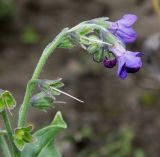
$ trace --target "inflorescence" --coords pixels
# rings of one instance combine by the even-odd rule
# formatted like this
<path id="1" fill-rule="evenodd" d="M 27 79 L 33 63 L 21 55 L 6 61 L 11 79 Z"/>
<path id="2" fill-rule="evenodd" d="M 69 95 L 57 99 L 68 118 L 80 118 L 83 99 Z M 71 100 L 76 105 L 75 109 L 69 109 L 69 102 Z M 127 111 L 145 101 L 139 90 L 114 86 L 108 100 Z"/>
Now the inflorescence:
<path id="1" fill-rule="evenodd" d="M 137 35 L 132 26 L 136 21 L 137 20 L 137 16 L 132 14 L 128 14 L 126 15 L 125 15 L 119 20 L 115 22 L 111 22 L 108 17 L 107 19 L 106 17 L 98 18 L 83 22 L 76 26 L 68 30 L 68 34 L 67 39 L 71 41 L 73 47 L 77 42 L 79 44 L 93 56 L 94 61 L 98 62 L 103 63 L 106 68 L 113 68 L 117 63 L 118 65 L 117 75 L 122 79 L 126 78 L 128 73 L 133 73 L 138 72 L 142 65 L 141 57 L 143 53 L 139 52 L 132 52 L 127 50 L 126 48 L 126 44 L 129 43 L 134 42 L 136 39 Z M 58 47 L 65 47 L 64 43 Z"/>

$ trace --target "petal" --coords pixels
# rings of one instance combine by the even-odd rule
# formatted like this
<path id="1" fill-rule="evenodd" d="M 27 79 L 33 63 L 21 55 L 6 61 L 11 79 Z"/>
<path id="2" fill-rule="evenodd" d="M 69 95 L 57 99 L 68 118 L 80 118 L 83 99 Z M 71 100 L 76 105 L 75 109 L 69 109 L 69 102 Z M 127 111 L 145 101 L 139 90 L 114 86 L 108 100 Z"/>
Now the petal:
<path id="1" fill-rule="evenodd" d="M 125 68 L 122 68 L 120 75 L 119 73 L 120 78 L 122 78 L 124 80 L 127 76 L 127 72 Z"/>
<path id="2" fill-rule="evenodd" d="M 118 60 L 118 69 L 117 73 L 120 77 L 120 75 L 123 69 L 125 63 L 125 59 L 123 57 L 119 57 Z"/>
<path id="3" fill-rule="evenodd" d="M 122 27 L 121 25 L 117 31 L 116 31 L 115 35 L 119 37 L 121 39 L 122 39 L 123 42 L 127 43 L 134 42 L 136 39 L 137 35 L 135 31 L 131 28 L 124 27 L 123 24 Z"/>
<path id="4" fill-rule="evenodd" d="M 118 25 L 117 22 L 111 22 L 111 26 L 109 28 L 112 32 L 113 33 L 118 29 Z"/>
<path id="5" fill-rule="evenodd" d="M 129 67 L 125 68 L 128 74 L 129 73 L 135 73 L 139 71 L 141 69 L 139 68 L 127 68 Z"/>
<path id="6" fill-rule="evenodd" d="M 125 36 L 134 37 L 136 36 L 136 33 L 134 29 L 129 27 L 126 27 L 122 25 L 120 25 L 118 31 L 117 29 L 117 33 L 120 32 L 120 33 L 124 33 Z"/>
<path id="7" fill-rule="evenodd" d="M 111 47 L 108 48 L 110 52 L 111 51 L 116 57 L 121 57 L 126 51 L 125 47 L 120 43 L 118 42 L 116 43 L 115 44 L 115 45 Z"/>
<path id="8" fill-rule="evenodd" d="M 120 78 L 125 79 L 127 76 L 127 72 L 125 68 L 125 58 L 123 57 L 119 57 L 118 60 L 118 72 L 117 73 Z"/>
<path id="9" fill-rule="evenodd" d="M 119 33 L 116 35 L 123 43 L 131 43 L 135 41 L 136 39 L 136 37 L 128 37 L 123 35 Z"/>
<path id="10" fill-rule="evenodd" d="M 140 57 L 144 55 L 144 53 L 142 52 L 134 52 L 136 57 Z"/>
<path id="11" fill-rule="evenodd" d="M 129 68 L 140 68 L 142 66 L 142 62 L 141 58 L 136 56 L 138 54 L 130 51 L 127 51 L 124 57 L 125 57 L 125 66 Z"/>
<path id="12" fill-rule="evenodd" d="M 118 20 L 118 23 L 123 25 L 127 27 L 129 27 L 135 23 L 137 19 L 137 16 L 133 14 L 128 14 L 124 15 L 122 19 Z"/>

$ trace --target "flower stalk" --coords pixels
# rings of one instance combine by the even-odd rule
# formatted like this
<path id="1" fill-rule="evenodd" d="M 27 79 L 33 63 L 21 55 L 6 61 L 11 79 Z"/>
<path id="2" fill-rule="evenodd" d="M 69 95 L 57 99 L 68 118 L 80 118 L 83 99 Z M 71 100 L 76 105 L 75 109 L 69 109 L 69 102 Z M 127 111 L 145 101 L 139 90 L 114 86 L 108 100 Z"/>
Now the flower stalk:
<path id="1" fill-rule="evenodd" d="M 35 70 L 30 81 L 28 83 L 24 98 L 24 99 L 19 112 L 19 116 L 18 127 L 24 127 L 26 119 L 27 112 L 30 105 L 30 99 L 32 95 L 34 88 L 35 90 L 36 83 L 35 85 L 34 81 L 37 80 L 46 62 L 48 58 L 54 51 L 57 47 L 62 41 L 64 36 L 66 33 L 68 29 L 67 27 L 66 29 L 62 30 L 62 32 L 47 46 L 44 50 L 37 65 Z"/>
<path id="2" fill-rule="evenodd" d="M 13 157 L 20 157 L 20 154 L 18 150 L 13 142 L 13 132 L 10 122 L 8 114 L 6 109 L 0 114 L 2 114 L 3 120 L 7 131 L 9 142 L 10 142 L 12 147 L 12 151 Z"/>
<path id="3" fill-rule="evenodd" d="M 5 139 L 3 135 L 1 135 L 0 138 L 0 146 L 2 150 L 4 157 L 12 157 L 8 146 Z"/>

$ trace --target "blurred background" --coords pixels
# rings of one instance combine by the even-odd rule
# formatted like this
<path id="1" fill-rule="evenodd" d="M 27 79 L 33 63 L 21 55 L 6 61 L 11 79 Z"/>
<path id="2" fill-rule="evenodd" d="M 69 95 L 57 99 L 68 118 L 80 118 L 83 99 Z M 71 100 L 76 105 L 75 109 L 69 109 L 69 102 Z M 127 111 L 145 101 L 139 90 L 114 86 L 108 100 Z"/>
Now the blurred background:
<path id="1" fill-rule="evenodd" d="M 95 63 L 92 58 L 82 49 L 75 49 L 71 50 L 59 49 L 48 61 L 42 73 L 41 78 L 54 79 L 62 77 L 65 85 L 62 90 L 83 100 L 86 103 L 79 103 L 65 96 L 58 97 L 58 100 L 62 100 L 67 102 L 67 104 L 58 104 L 51 110 L 46 113 L 35 109 L 31 108 L 28 117 L 28 121 L 35 124 L 35 130 L 46 125 L 51 121 L 58 110 L 62 111 L 64 118 L 68 125 L 68 129 L 60 135 L 57 142 L 64 157 L 159 157 L 160 151 L 160 50 L 160 1 L 156 0 L 60 0 L 0 0 L 0 87 L 11 91 L 17 100 L 17 110 L 14 111 L 14 116 L 10 117 L 16 126 L 18 108 L 22 101 L 24 94 L 27 81 L 31 78 L 32 73 L 45 46 L 65 27 L 71 27 L 85 20 L 105 16 L 109 17 L 114 21 L 120 18 L 127 13 L 132 13 L 138 15 L 138 20 L 134 27 L 138 33 L 138 38 L 135 43 L 129 45 L 128 48 L 133 51 L 140 51 L 146 53 L 143 57 L 144 65 L 140 72 L 130 76 L 124 81 L 115 76 L 116 70 L 105 69 L 103 65 Z M 0 121 L 0 127 L 2 127 L 2 121 Z"/>

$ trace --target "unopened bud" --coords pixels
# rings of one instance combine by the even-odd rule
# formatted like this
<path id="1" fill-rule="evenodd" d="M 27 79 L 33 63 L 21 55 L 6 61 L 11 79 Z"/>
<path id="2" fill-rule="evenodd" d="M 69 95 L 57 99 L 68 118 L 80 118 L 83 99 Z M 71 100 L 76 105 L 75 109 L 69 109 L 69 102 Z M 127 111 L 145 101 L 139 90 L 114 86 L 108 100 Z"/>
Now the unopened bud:
<path id="1" fill-rule="evenodd" d="M 104 66 L 107 68 L 113 68 L 116 64 L 116 58 L 111 58 L 105 57 L 105 59 L 103 61 Z"/>

